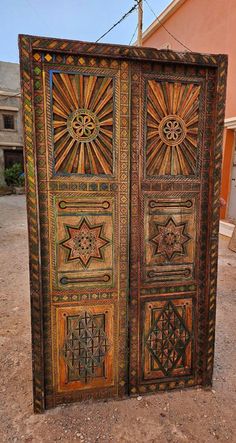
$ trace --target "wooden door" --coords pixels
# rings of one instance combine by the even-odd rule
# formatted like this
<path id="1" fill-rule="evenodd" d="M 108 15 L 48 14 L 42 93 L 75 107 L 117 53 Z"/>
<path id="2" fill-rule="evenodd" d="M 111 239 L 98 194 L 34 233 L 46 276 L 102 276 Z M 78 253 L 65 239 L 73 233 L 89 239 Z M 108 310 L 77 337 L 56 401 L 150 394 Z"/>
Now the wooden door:
<path id="1" fill-rule="evenodd" d="M 26 36 L 20 36 L 20 43 L 25 135 L 25 162 L 27 178 L 27 192 L 30 258 L 34 396 L 35 412 L 61 403 L 90 398 L 108 398 L 172 387 L 210 382 L 213 358 L 218 219 L 218 200 L 226 60 L 224 56 L 202 56 L 198 54 L 177 54 L 170 51 L 86 43 Z"/>
<path id="2" fill-rule="evenodd" d="M 49 408 L 57 404 L 91 396 L 98 398 L 124 395 L 127 391 L 127 307 L 129 271 L 128 267 L 129 193 L 129 85 L 128 62 L 81 53 L 74 43 L 22 37 L 21 45 L 25 114 L 26 164 L 28 179 L 28 203 L 30 246 L 35 409 Z M 58 51 L 54 44 L 61 46 L 63 50 Z"/>
<path id="3" fill-rule="evenodd" d="M 130 334 L 130 392 L 134 394 L 202 384 L 211 384 L 213 364 L 217 256 L 221 137 L 223 121 L 223 77 L 225 58 L 218 57 L 218 74 L 212 66 L 202 66 L 198 55 L 189 54 L 192 63 L 180 64 L 172 61 L 173 54 L 169 53 L 166 63 L 133 63 L 132 68 L 132 98 L 131 119 L 132 123 L 131 172 L 131 229 Z"/>

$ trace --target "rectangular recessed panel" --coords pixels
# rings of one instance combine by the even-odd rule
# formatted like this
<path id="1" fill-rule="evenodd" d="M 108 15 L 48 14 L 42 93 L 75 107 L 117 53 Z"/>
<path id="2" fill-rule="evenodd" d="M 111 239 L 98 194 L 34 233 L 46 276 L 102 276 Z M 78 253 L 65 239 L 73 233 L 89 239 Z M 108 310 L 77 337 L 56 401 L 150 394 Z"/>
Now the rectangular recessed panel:
<path id="1" fill-rule="evenodd" d="M 114 249 L 115 245 L 118 241 L 118 233 L 114 225 L 114 219 L 116 218 L 114 197 L 100 194 L 101 196 L 90 194 L 76 194 L 73 196 L 65 194 L 58 195 L 53 198 L 55 217 L 52 221 L 55 241 L 51 244 L 52 250 L 52 254 L 55 258 L 54 263 L 54 285 L 55 289 L 63 290 L 89 287 L 93 288 L 102 287 L 114 287 L 114 273 L 115 269 L 114 254 Z"/>
<path id="2" fill-rule="evenodd" d="M 98 387 L 105 387 L 114 385 L 114 364 L 113 337 L 114 331 L 113 306 L 90 306 L 68 307 L 56 308 L 56 317 L 58 346 L 57 351 L 57 367 L 58 391 L 70 391 L 82 389 L 92 389 Z"/>
<path id="3" fill-rule="evenodd" d="M 199 122 L 201 118 L 201 104 L 200 99 L 201 87 L 198 83 L 174 80 L 172 81 L 149 79 L 146 84 L 146 177 L 169 176 L 193 176 L 197 174 L 198 167 L 199 151 L 198 143 L 201 133 L 199 130 Z"/>
<path id="4" fill-rule="evenodd" d="M 197 245 L 196 241 L 198 229 L 198 209 L 198 195 L 193 193 L 175 192 L 161 193 L 144 194 L 144 244 L 143 283 L 157 283 L 176 281 L 188 281 L 195 279 L 195 261 Z"/>
<path id="5" fill-rule="evenodd" d="M 144 363 L 143 370 L 145 380 L 157 379 L 187 375 L 191 375 L 192 363 L 192 346 L 193 338 L 192 299 L 176 299 L 171 299 L 146 302 L 144 307 L 143 344 Z"/>
<path id="6" fill-rule="evenodd" d="M 70 174 L 109 175 L 113 174 L 113 141 L 114 133 L 113 126 L 114 122 L 113 101 L 113 81 L 112 77 L 75 72 L 53 72 L 52 70 L 51 75 L 52 116 L 54 161 L 54 169 L 56 174 Z"/>

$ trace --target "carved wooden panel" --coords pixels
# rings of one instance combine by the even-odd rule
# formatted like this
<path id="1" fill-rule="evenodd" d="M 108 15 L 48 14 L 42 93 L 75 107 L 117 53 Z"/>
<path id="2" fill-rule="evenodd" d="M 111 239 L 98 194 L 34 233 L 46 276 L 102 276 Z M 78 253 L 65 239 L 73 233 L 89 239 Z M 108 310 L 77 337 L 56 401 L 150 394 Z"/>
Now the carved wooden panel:
<path id="1" fill-rule="evenodd" d="M 144 236 L 143 250 L 145 259 L 142 265 L 143 275 L 143 280 L 148 283 L 178 281 L 184 281 L 193 279 L 195 275 L 195 264 L 197 245 L 197 226 L 198 202 L 197 195 L 192 193 L 176 192 L 166 192 L 165 194 L 161 193 L 153 193 L 151 197 L 148 193 L 144 195 L 144 218 L 143 222 Z"/>
<path id="2" fill-rule="evenodd" d="M 58 329 L 58 334 L 59 342 L 57 350 L 58 368 L 57 377 L 58 391 L 71 391 L 79 389 L 89 389 L 100 386 L 104 387 L 114 384 L 114 368 L 113 361 L 114 357 L 113 334 L 114 315 L 112 306 L 98 306 L 74 307 L 61 307 L 57 308 L 56 317 L 56 325 Z"/>
<path id="3" fill-rule="evenodd" d="M 143 370 L 144 372 L 144 379 L 155 379 L 157 378 L 187 375 L 191 374 L 192 364 L 192 346 L 193 336 L 192 313 L 192 299 L 177 300 L 176 299 L 168 300 L 159 300 L 159 301 L 145 302 L 143 342 L 144 364 Z"/>
<path id="4" fill-rule="evenodd" d="M 34 409 L 38 412 L 57 405 L 83 399 L 119 397 L 178 387 L 210 384 L 213 370 L 218 221 L 218 201 L 220 185 L 221 150 L 224 107 L 226 56 L 158 51 L 154 49 L 108 45 L 26 36 L 21 36 L 20 41 L 25 137 L 25 168 L 27 179 L 27 199 L 29 226 L 32 330 L 34 398 Z"/>
<path id="5" fill-rule="evenodd" d="M 55 173 L 106 174 L 112 174 L 113 170 L 113 79 L 108 77 L 84 74 L 51 72 L 52 92 L 53 128 L 54 158 Z"/>
<path id="6" fill-rule="evenodd" d="M 214 217 L 212 210 L 214 203 L 212 187 L 218 162 L 215 149 L 214 126 L 217 95 L 217 79 L 213 71 L 205 67 L 187 66 L 170 63 L 165 66 L 165 73 L 161 63 L 146 63 L 141 65 L 133 63 L 131 78 L 132 112 L 131 181 L 131 225 L 130 320 L 130 394 L 152 392 L 158 390 L 202 384 L 208 384 L 211 377 L 210 364 L 206 372 L 206 353 L 212 361 L 213 352 L 212 343 L 207 345 L 205 341 L 209 330 L 205 323 L 209 313 L 208 295 L 211 285 L 209 276 L 210 254 L 209 243 L 212 233 L 210 225 Z M 216 228 L 215 235 L 219 234 Z"/>
<path id="7" fill-rule="evenodd" d="M 55 218 L 52 225 L 55 240 L 51 246 L 52 250 L 52 256 L 55 256 L 54 265 L 54 287 L 60 289 L 69 289 L 105 287 L 114 287 L 114 278 L 117 272 L 116 266 L 114 262 L 114 249 L 117 242 L 117 236 L 114 227 L 114 221 L 117 217 L 115 210 L 115 205 L 114 196 L 103 194 L 96 195 L 87 193 L 79 194 L 74 195 L 62 194 L 54 198 L 54 206 Z"/>
<path id="8" fill-rule="evenodd" d="M 31 48 L 31 37 L 21 37 L 25 99 L 26 167 L 28 179 L 28 203 L 31 234 L 31 276 L 34 287 L 32 291 L 32 315 L 34 366 L 34 407 L 37 412 L 61 403 L 90 398 L 122 397 L 128 390 L 127 361 L 128 357 L 127 302 L 128 297 L 129 207 L 129 63 L 124 60 L 118 60 L 114 57 L 97 57 L 91 54 L 74 54 L 53 50 L 50 39 L 48 48 Z M 33 80 L 25 81 L 30 74 Z"/>
<path id="9" fill-rule="evenodd" d="M 147 128 L 146 135 L 146 175 L 150 177 L 155 176 L 162 176 L 169 175 L 176 176 L 180 175 L 189 176 L 196 174 L 198 157 L 199 153 L 198 146 L 199 122 L 200 102 L 199 104 L 200 89 L 200 85 L 192 83 L 188 83 L 177 81 L 168 81 L 147 80 L 146 87 L 147 112 L 146 121 Z"/>

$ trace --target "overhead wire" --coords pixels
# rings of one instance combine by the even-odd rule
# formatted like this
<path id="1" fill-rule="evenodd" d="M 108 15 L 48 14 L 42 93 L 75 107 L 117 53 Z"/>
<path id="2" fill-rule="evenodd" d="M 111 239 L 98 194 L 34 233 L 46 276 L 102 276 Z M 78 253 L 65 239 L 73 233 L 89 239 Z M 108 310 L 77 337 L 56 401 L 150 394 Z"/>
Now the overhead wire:
<path id="1" fill-rule="evenodd" d="M 118 25 L 124 20 L 135 10 L 136 10 L 139 4 L 140 0 L 135 0 L 136 2 L 136 4 L 131 7 L 129 11 L 128 11 L 113 25 L 102 35 L 96 40 L 96 44 L 97 43 L 110 32 Z"/>
<path id="2" fill-rule="evenodd" d="M 172 33 L 167 29 L 167 28 L 161 21 L 149 3 L 148 0 L 144 0 L 150 10 L 156 18 L 159 23 L 172 38 L 176 41 L 182 46 L 189 51 L 191 52 L 193 51 L 189 48 L 182 42 Z"/>
<path id="3" fill-rule="evenodd" d="M 135 28 L 134 32 L 129 43 L 129 45 L 131 45 L 136 33 L 138 28 L 138 23 Z"/>

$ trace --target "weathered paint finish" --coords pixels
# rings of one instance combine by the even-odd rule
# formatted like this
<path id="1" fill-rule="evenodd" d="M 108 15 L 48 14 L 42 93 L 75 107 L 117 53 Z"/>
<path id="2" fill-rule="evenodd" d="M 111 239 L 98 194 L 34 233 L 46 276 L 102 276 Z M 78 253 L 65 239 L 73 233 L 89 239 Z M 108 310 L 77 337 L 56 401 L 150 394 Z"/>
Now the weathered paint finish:
<path id="1" fill-rule="evenodd" d="M 225 115 L 226 119 L 236 119 L 236 104 L 235 83 L 236 71 L 235 38 L 236 4 L 235 0 L 227 0 L 227 2 L 220 0 L 215 2 L 203 0 L 180 0 L 182 1 L 172 2 L 168 7 L 169 14 L 163 13 L 163 17 L 159 17 L 164 27 L 160 25 L 159 20 L 154 20 L 153 24 L 145 32 L 143 38 L 143 44 L 146 48 L 150 46 L 160 49 L 168 46 L 171 50 L 180 51 L 185 50 L 181 43 L 182 42 L 193 51 L 208 53 L 220 52 L 228 54 L 228 65 L 227 88 Z M 222 220 L 229 217 L 230 207 L 230 192 L 234 182 L 231 182 L 232 164 L 232 155 L 235 146 L 234 135 L 235 129 L 225 129 L 226 135 L 223 147 L 222 183 L 221 196 L 226 201 L 226 206 L 221 208 L 220 215 Z M 168 34 L 166 30 L 167 29 L 172 35 Z"/>
<path id="2" fill-rule="evenodd" d="M 82 399 L 115 397 L 177 387 L 211 383 L 213 363 L 218 224 L 222 131 L 224 107 L 226 56 L 177 53 L 166 51 L 21 36 L 20 41 L 25 134 L 25 155 L 29 228 L 34 386 L 34 405 L 37 412 L 61 403 Z"/>

